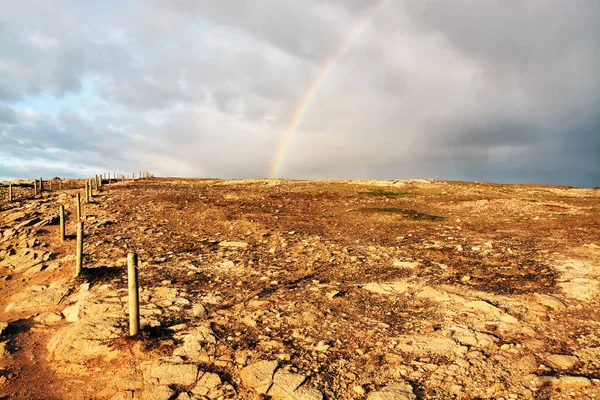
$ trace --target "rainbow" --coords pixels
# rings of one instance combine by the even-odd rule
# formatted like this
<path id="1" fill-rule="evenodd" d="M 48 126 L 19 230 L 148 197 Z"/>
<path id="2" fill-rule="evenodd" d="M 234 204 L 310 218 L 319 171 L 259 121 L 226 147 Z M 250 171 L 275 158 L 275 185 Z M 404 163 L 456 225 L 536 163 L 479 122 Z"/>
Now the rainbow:
<path id="1" fill-rule="evenodd" d="M 347 39 L 343 41 L 332 57 L 330 57 L 316 78 L 311 84 L 299 103 L 294 114 L 287 127 L 284 135 L 279 145 L 269 172 L 270 178 L 277 178 L 288 150 L 290 144 L 296 131 L 318 93 L 335 67 L 347 52 L 366 30 L 372 21 L 391 0 L 382 0 L 374 7 L 367 12 L 355 25 L 351 33 Z"/>

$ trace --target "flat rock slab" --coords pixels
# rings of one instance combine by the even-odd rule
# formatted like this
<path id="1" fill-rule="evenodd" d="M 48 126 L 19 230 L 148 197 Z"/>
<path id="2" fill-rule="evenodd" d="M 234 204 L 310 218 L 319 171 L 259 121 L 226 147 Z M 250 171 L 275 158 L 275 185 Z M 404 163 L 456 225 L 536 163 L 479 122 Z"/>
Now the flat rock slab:
<path id="1" fill-rule="evenodd" d="M 440 355 L 457 354 L 461 355 L 466 353 L 468 349 L 467 347 L 461 345 L 451 338 L 432 336 L 405 335 L 397 338 L 398 342 L 397 348 L 404 352 L 425 355 Z"/>
<path id="2" fill-rule="evenodd" d="M 6 306 L 5 311 L 17 311 L 34 310 L 45 307 L 57 305 L 68 292 L 70 287 L 69 283 L 54 283 L 48 286 L 33 286 L 26 289 L 12 298 L 12 302 Z"/>
<path id="3" fill-rule="evenodd" d="M 414 395 L 412 386 L 410 384 L 402 382 L 404 383 L 394 383 L 389 385 L 378 391 L 370 393 L 366 400 L 415 400 L 418 398 Z"/>
<path id="4" fill-rule="evenodd" d="M 123 318 L 116 318 L 103 315 L 88 316 L 73 323 L 60 328 L 48 342 L 48 348 L 50 355 L 54 360 L 77 364 L 83 364 L 91 359 L 100 357 L 109 360 L 117 358 L 120 352 L 106 343 L 110 339 L 115 339 L 120 337 L 124 334 L 121 325 Z"/>
<path id="5" fill-rule="evenodd" d="M 149 377 L 158 379 L 159 385 L 177 385 L 188 386 L 194 384 L 198 377 L 198 366 L 193 364 L 170 364 L 158 363 L 152 365 L 149 370 Z"/>
<path id="6" fill-rule="evenodd" d="M 264 360 L 249 365 L 243 368 L 240 373 L 244 385 L 255 390 L 256 391 L 261 394 L 267 394 L 272 384 L 275 371 L 278 366 L 278 361 L 268 361 Z"/>
<path id="7" fill-rule="evenodd" d="M 61 321 L 63 317 L 60 314 L 52 312 L 46 312 L 34 317 L 34 321 L 38 323 L 49 325 L 57 323 Z"/>
<path id="8" fill-rule="evenodd" d="M 204 372 L 200 371 L 199 375 L 200 377 L 197 382 L 193 389 L 191 390 L 192 394 L 199 396 L 208 396 L 212 392 L 219 386 L 223 383 L 220 378 L 216 373 Z"/>
<path id="9" fill-rule="evenodd" d="M 168 400 L 172 398 L 177 393 L 166 385 L 160 385 L 158 386 L 151 386 L 144 389 L 142 400 Z"/>

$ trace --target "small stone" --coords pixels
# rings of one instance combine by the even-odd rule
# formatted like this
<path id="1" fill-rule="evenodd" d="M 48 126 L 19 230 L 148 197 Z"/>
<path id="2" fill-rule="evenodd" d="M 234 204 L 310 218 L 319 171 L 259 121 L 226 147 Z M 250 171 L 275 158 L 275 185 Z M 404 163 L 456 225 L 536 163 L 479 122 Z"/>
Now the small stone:
<path id="1" fill-rule="evenodd" d="M 6 347 L 8 343 L 7 341 L 3 342 L 0 342 L 0 359 L 4 356 L 9 354 L 9 352 L 6 348 Z"/>
<path id="2" fill-rule="evenodd" d="M 62 313 L 65 317 L 66 321 L 71 322 L 75 322 L 79 320 L 80 308 L 81 307 L 77 304 L 65 308 L 62 312 Z"/>
<path id="3" fill-rule="evenodd" d="M 394 260 L 393 265 L 394 267 L 403 268 L 414 269 L 418 267 L 419 267 L 420 263 L 418 262 L 412 262 L 404 261 Z"/>
<path id="4" fill-rule="evenodd" d="M 207 312 L 205 307 L 201 304 L 195 304 L 192 308 L 192 312 L 195 317 L 199 317 L 200 318 L 206 316 Z"/>
<path id="5" fill-rule="evenodd" d="M 566 309 L 566 307 L 564 303 L 556 298 L 552 296 L 544 294 L 536 293 L 534 295 L 537 302 L 552 309 L 556 311 L 560 311 Z"/>
<path id="6" fill-rule="evenodd" d="M 532 373 L 536 371 L 538 366 L 538 364 L 536 358 L 533 354 L 529 354 L 522 357 L 516 364 L 519 369 L 527 373 Z"/>
<path id="7" fill-rule="evenodd" d="M 353 391 L 359 395 L 364 395 L 366 393 L 364 389 L 361 385 L 357 385 L 353 386 Z"/>
<path id="8" fill-rule="evenodd" d="M 471 280 L 471 277 L 468 275 L 464 275 L 466 276 L 462 276 L 461 279 L 462 282 L 467 282 Z"/>
<path id="9" fill-rule="evenodd" d="M 240 248 L 244 248 L 248 247 L 248 243 L 244 242 L 233 242 L 223 241 L 219 243 L 219 246 L 223 247 Z"/>
<path id="10" fill-rule="evenodd" d="M 315 351 L 321 352 L 325 352 L 331 347 L 322 341 L 320 341 L 314 348 Z"/>
<path id="11" fill-rule="evenodd" d="M 574 356 L 564 355 L 551 355 L 546 357 L 547 361 L 553 366 L 560 369 L 566 370 L 571 368 L 578 363 L 578 358 Z"/>

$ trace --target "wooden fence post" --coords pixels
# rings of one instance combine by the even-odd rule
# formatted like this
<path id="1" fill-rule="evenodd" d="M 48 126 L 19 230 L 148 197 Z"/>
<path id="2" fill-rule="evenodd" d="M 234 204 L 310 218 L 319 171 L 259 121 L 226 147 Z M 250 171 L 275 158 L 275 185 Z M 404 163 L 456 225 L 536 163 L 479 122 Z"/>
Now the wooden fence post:
<path id="1" fill-rule="evenodd" d="M 128 253 L 128 282 L 129 304 L 129 314 L 130 336 L 134 336 L 138 334 L 140 325 L 139 308 L 138 269 L 138 255 L 135 253 Z"/>
<path id="2" fill-rule="evenodd" d="M 10 183 L 8 189 L 8 201 L 11 202 L 13 201 L 12 187 L 12 183 Z"/>
<path id="3" fill-rule="evenodd" d="M 77 225 L 77 249 L 76 258 L 75 273 L 75 277 L 77 277 L 81 274 L 83 263 L 82 264 L 83 258 L 83 235 L 84 223 L 80 220 Z"/>
<path id="4" fill-rule="evenodd" d="M 90 190 L 89 185 L 89 181 L 86 180 L 85 183 L 85 193 L 86 203 L 90 203 L 90 194 L 89 196 Z"/>
<path id="5" fill-rule="evenodd" d="M 81 212 L 81 199 L 80 194 L 78 191 L 76 194 L 76 199 L 77 217 L 77 221 L 81 221 L 82 217 Z"/>
<path id="6" fill-rule="evenodd" d="M 59 219 L 60 221 L 60 235 L 61 241 L 63 241 L 64 243 L 65 237 L 65 224 L 64 209 L 64 205 L 60 205 Z"/>
<path id="7" fill-rule="evenodd" d="M 44 189 L 43 186 L 43 181 L 41 176 L 39 181 L 40 183 L 39 190 L 41 195 L 41 193 L 42 193 Z"/>

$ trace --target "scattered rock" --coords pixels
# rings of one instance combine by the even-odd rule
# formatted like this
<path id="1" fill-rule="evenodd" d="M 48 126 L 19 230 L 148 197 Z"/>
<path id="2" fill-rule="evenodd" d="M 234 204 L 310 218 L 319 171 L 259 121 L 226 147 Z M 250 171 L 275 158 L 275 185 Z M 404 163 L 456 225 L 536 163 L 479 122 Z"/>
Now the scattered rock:
<path id="1" fill-rule="evenodd" d="M 413 269 L 417 268 L 420 264 L 419 262 L 414 262 L 404 261 L 394 260 L 393 265 L 394 267 L 403 268 Z"/>
<path id="2" fill-rule="evenodd" d="M 199 317 L 200 318 L 206 316 L 207 312 L 206 313 L 206 308 L 201 304 L 194 304 L 192 308 L 192 313 L 195 317 Z"/>
<path id="3" fill-rule="evenodd" d="M 70 322 L 75 322 L 79 320 L 81 310 L 79 304 L 75 304 L 73 305 L 68 307 L 63 310 L 62 313 L 67 321 Z"/>
<path id="4" fill-rule="evenodd" d="M 537 302 L 552 309 L 556 311 L 560 311 L 566 309 L 566 307 L 564 303 L 556 298 L 552 296 L 544 294 L 536 293 L 535 292 L 534 296 Z"/>
<path id="5" fill-rule="evenodd" d="M 555 354 L 557 355 L 551 355 L 546 357 L 547 361 L 553 366 L 560 369 L 565 370 L 569 369 L 575 366 L 579 361 L 577 357 L 568 355 L 561 355 Z"/>
<path id="6" fill-rule="evenodd" d="M 223 241 L 219 243 L 219 246 L 224 247 L 240 248 L 244 248 L 248 247 L 248 243 L 244 242 L 235 242 Z"/>

